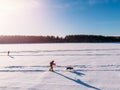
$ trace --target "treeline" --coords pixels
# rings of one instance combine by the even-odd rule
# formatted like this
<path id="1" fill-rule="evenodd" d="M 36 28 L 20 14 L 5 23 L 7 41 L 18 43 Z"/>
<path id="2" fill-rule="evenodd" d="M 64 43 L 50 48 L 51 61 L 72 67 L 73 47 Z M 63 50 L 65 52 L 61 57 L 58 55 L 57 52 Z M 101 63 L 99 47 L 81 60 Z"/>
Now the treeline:
<path id="1" fill-rule="evenodd" d="M 95 43 L 99 42 L 97 43 L 108 42 L 120 42 L 120 36 L 110 36 L 94 35 L 68 35 L 64 37 L 54 36 L 0 36 L 0 42 L 1 44 L 16 43 Z"/>
<path id="2" fill-rule="evenodd" d="M 108 42 L 120 42 L 120 36 L 109 36 L 95 35 L 69 35 L 65 37 L 65 41 L 70 42 L 83 42 L 88 43 L 86 42 L 90 43 L 88 42 L 92 43 L 96 43 L 99 42 L 97 43 Z"/>

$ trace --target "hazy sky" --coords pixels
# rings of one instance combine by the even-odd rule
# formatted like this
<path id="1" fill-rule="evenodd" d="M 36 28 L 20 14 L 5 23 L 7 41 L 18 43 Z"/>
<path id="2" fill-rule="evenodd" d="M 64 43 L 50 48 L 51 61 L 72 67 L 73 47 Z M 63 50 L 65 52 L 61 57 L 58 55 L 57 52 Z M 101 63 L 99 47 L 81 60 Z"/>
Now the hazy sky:
<path id="1" fill-rule="evenodd" d="M 107 35 L 120 35 L 120 0 L 0 0 L 0 35 L 45 35 L 43 36 L 50 35 L 57 35 L 62 36 L 70 34 L 88 34 Z"/>

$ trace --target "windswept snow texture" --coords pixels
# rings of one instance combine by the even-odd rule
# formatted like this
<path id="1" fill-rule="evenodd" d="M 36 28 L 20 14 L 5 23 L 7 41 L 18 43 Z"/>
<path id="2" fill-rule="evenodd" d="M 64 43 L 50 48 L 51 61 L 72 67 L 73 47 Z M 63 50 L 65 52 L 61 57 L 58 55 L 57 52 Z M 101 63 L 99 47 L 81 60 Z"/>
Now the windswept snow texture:
<path id="1" fill-rule="evenodd" d="M 100 44 L 94 43 L 71 43 L 67 44 L 67 43 L 62 44 L 59 43 L 55 44 L 6 44 L 0 45 L 0 90 L 120 90 L 120 44 L 118 43 L 98 43 Z M 52 59 L 56 62 L 56 66 L 54 68 L 54 72 L 49 71 L 49 63 Z M 74 68 L 73 70 L 66 70 L 66 66 L 70 66 Z M 10 51 L 9 55 L 8 56 L 7 52 Z"/>

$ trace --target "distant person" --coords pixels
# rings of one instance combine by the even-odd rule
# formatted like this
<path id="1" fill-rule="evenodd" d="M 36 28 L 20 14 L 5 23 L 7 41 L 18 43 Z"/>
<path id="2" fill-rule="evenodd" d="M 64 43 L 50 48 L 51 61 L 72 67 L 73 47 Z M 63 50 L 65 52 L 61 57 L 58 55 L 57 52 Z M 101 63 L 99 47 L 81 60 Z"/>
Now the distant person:
<path id="1" fill-rule="evenodd" d="M 9 50 L 8 53 L 8 57 L 10 53 L 10 52 Z"/>
<path id="2" fill-rule="evenodd" d="M 10 55 L 10 51 L 8 51 L 7 54 L 9 57 L 14 59 L 14 57 Z"/>
<path id="3" fill-rule="evenodd" d="M 56 65 L 54 61 L 54 60 L 50 62 L 50 67 L 49 71 L 53 71 L 54 64 L 55 65 Z"/>

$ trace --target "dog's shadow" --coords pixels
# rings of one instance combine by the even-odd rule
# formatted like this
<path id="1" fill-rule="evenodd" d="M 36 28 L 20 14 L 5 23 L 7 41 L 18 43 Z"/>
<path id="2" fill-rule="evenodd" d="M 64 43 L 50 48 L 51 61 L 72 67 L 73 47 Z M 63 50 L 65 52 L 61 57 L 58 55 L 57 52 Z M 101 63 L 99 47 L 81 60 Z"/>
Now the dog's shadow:
<path id="1" fill-rule="evenodd" d="M 70 72 L 79 76 L 84 76 L 86 74 L 79 72 L 78 72 L 74 70 L 72 71 L 70 71 Z"/>

